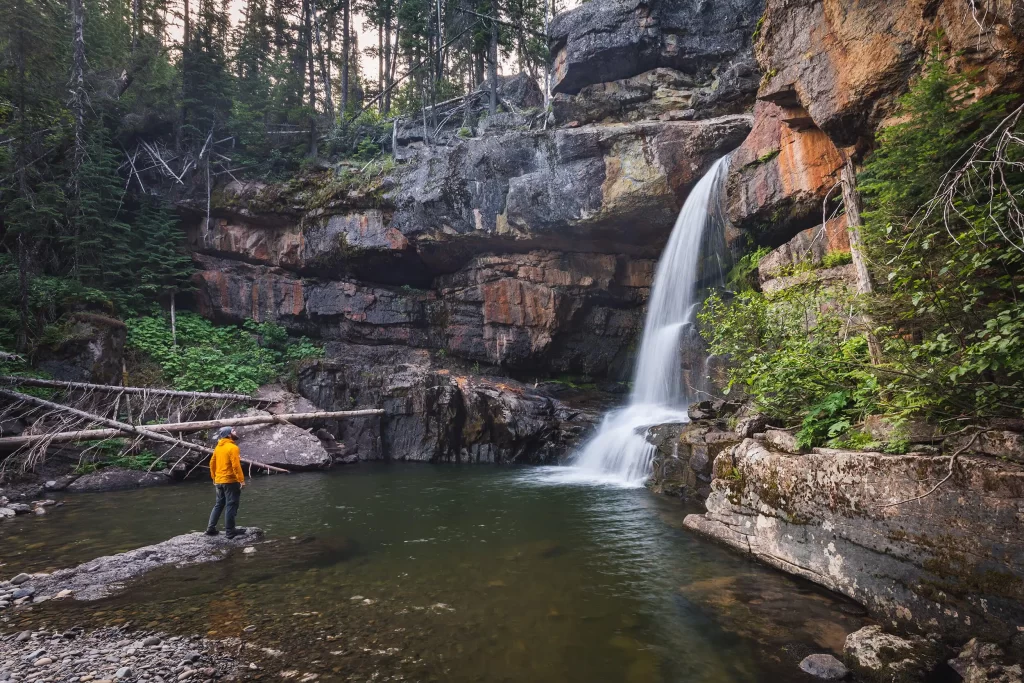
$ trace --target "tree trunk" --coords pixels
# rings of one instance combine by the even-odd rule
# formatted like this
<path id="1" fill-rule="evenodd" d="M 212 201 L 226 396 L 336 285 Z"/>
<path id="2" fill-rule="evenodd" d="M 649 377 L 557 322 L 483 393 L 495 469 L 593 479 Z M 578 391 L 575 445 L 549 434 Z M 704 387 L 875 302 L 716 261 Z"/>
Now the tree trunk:
<path id="1" fill-rule="evenodd" d="M 325 112 L 329 120 L 333 122 L 334 118 L 334 109 L 332 89 L 330 75 L 330 71 L 326 62 L 325 55 L 321 39 L 320 24 L 317 14 L 315 0 L 310 0 L 311 6 L 310 8 L 316 44 L 316 49 L 319 54 L 319 64 L 321 72 L 321 78 L 325 92 Z"/>
<path id="2" fill-rule="evenodd" d="M 872 293 L 873 287 L 864 256 L 864 251 L 861 230 L 862 225 L 860 197 L 857 188 L 856 176 L 852 160 L 848 157 L 841 171 L 841 184 L 847 220 L 847 227 L 851 249 L 852 260 L 856 270 L 857 278 L 857 293 Z"/>
<path id="3" fill-rule="evenodd" d="M 80 277 L 81 209 L 81 183 L 80 174 L 86 155 L 84 116 L 85 99 L 84 72 L 86 59 L 85 54 L 84 29 L 84 8 L 81 0 L 68 0 L 72 21 L 72 63 L 69 108 L 72 114 L 74 142 L 71 171 L 68 182 L 69 208 L 72 222 L 73 258 L 72 271 L 76 277 Z"/>
<path id="4" fill-rule="evenodd" d="M 172 345 L 176 347 L 177 346 L 176 335 L 176 301 L 175 292 L 172 290 L 170 297 L 170 317 L 172 337 Z"/>
<path id="5" fill-rule="evenodd" d="M 313 47 L 313 26 L 311 10 L 311 0 L 303 0 L 302 5 L 305 34 L 304 48 L 306 64 L 308 68 L 308 86 L 310 117 L 310 133 L 309 156 L 315 159 L 318 154 L 318 138 L 316 120 L 316 94 L 315 71 L 315 57 Z"/>
<path id="6" fill-rule="evenodd" d="M 190 51 L 191 35 L 190 12 L 189 0 L 183 0 L 183 27 L 182 50 L 182 100 L 179 115 L 179 120 L 175 138 L 175 147 L 180 153 L 183 143 L 183 134 L 188 115 L 187 105 L 185 101 L 186 90 L 186 82 L 189 76 L 187 72 L 191 67 L 188 57 Z"/>
<path id="7" fill-rule="evenodd" d="M 313 420 L 356 418 L 384 415 L 384 409 L 363 409 L 348 411 L 335 411 L 226 418 L 215 420 L 147 425 L 146 430 L 156 433 L 192 433 L 229 426 L 247 426 Z M 94 429 L 60 432 L 53 434 L 36 434 L 0 438 L 0 450 L 9 450 L 39 443 L 62 443 L 101 440 L 114 438 L 124 433 L 122 429 L 113 428 L 109 429 Z"/>
<path id="8" fill-rule="evenodd" d="M 498 53 L 498 25 L 497 21 L 498 15 L 497 4 L 496 0 L 491 0 L 490 13 L 491 18 L 490 25 L 490 40 L 488 52 L 489 103 L 488 110 L 490 115 L 497 113 L 498 97 L 497 69 Z"/>
<path id="9" fill-rule="evenodd" d="M 343 0 L 343 35 L 342 40 L 343 44 L 342 85 L 342 113 L 347 113 L 349 106 L 349 92 L 350 88 L 349 81 L 349 61 L 351 53 L 350 46 L 350 4 L 351 0 Z"/>
<path id="10" fill-rule="evenodd" d="M 857 187 L 856 175 L 852 159 L 848 157 L 842 169 L 840 178 L 847 221 L 847 229 L 851 250 L 851 255 L 856 274 L 856 283 L 858 295 L 871 294 L 874 290 L 865 258 L 861 230 L 863 226 L 860 197 Z M 871 362 L 876 365 L 882 362 L 882 349 L 873 331 L 874 327 L 871 315 L 861 315 L 860 322 L 865 328 Z"/>
<path id="11" fill-rule="evenodd" d="M 14 385 L 53 388 L 67 390 L 74 390 L 131 395 L 179 397 L 194 399 L 212 399 L 254 404 L 269 404 L 273 401 L 243 394 L 210 392 L 201 392 L 129 386 L 112 385 L 44 379 L 31 377 L 13 376 L 0 376 L 0 382 Z"/>

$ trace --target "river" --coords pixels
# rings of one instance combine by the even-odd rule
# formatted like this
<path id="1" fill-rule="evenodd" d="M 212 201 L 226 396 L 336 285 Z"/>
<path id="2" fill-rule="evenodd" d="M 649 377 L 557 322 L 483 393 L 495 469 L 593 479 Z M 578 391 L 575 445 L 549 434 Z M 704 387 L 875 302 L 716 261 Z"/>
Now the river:
<path id="1" fill-rule="evenodd" d="M 644 490 L 565 483 L 551 468 L 499 468 L 368 463 L 330 472 L 255 478 L 245 490 L 239 523 L 261 526 L 272 541 L 218 563 L 152 572 L 119 596 L 96 603 L 46 603 L 0 626 L 4 630 L 37 625 L 101 625 L 130 622 L 144 628 L 242 638 L 284 654 L 273 656 L 252 650 L 259 671 L 276 676 L 275 669 L 317 673 L 321 680 L 665 682 L 708 683 L 812 680 L 796 668 L 801 658 L 813 652 L 840 652 L 845 635 L 865 624 L 854 605 L 680 529 L 684 511 L 679 503 Z M 63 506 L 42 517 L 20 517 L 0 525 L 3 572 L 48 570 L 160 541 L 202 527 L 212 501 L 212 487 L 197 483 L 115 493 L 68 495 Z"/>

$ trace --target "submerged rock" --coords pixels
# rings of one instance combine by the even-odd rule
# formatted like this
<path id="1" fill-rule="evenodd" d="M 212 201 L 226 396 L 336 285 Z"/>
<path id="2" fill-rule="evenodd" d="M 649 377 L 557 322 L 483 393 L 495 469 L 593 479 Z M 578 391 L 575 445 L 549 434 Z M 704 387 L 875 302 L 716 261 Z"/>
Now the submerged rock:
<path id="1" fill-rule="evenodd" d="M 240 536 L 230 539 L 223 535 L 211 537 L 199 532 L 177 536 L 160 543 L 109 556 L 100 557 L 73 568 L 61 569 L 49 574 L 34 574 L 24 581 L 14 596 L 36 595 L 52 595 L 61 591 L 71 590 L 75 600 L 97 600 L 124 588 L 123 583 L 162 566 L 169 565 L 180 567 L 224 559 L 233 549 L 240 549 L 262 540 L 264 535 L 262 529 L 250 527 Z"/>
<path id="2" fill-rule="evenodd" d="M 936 641 L 916 636 L 901 637 L 884 631 L 881 626 L 873 625 L 861 629 L 849 635 L 844 646 L 844 656 L 852 669 L 867 680 L 880 682 L 901 681 L 922 681 L 942 660 L 942 646 Z"/>
<path id="3" fill-rule="evenodd" d="M 68 485 L 66 490 L 73 492 L 102 492 L 123 490 L 168 484 L 172 481 L 167 475 L 159 473 L 153 473 L 117 467 L 108 467 L 95 472 L 80 476 Z"/>
<path id="4" fill-rule="evenodd" d="M 1022 683 L 1024 679 L 1024 673 L 1021 662 L 1012 663 L 1003 649 L 993 644 L 981 642 L 976 638 L 967 643 L 957 658 L 950 660 L 949 664 L 963 679 L 964 683 Z"/>
<path id="5" fill-rule="evenodd" d="M 840 680 L 849 676 L 849 671 L 845 665 L 835 657 L 829 654 L 814 654 L 806 657 L 799 664 L 800 669 L 811 675 L 824 680 Z"/>

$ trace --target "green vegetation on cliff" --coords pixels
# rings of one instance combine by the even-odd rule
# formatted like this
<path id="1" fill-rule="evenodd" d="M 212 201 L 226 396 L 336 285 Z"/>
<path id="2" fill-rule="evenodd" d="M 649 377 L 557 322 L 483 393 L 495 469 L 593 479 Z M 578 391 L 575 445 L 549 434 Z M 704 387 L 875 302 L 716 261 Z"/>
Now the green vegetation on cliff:
<path id="1" fill-rule="evenodd" d="M 276 324 L 247 321 L 244 326 L 217 326 L 193 312 L 177 315 L 176 335 L 172 335 L 170 320 L 163 316 L 148 316 L 127 320 L 129 350 L 133 353 L 133 382 L 165 384 L 181 390 L 253 393 L 263 384 L 287 377 L 301 361 L 322 356 L 323 349 L 305 338 L 289 338 L 284 328 Z"/>
<path id="2" fill-rule="evenodd" d="M 730 301 L 713 295 L 700 318 L 714 353 L 731 355 L 730 387 L 748 393 L 766 414 L 802 426 L 799 437 L 805 447 L 829 441 L 856 445 L 865 439 L 855 428 L 867 414 L 889 414 L 896 418 L 927 417 L 947 424 L 999 416 L 1020 417 L 1024 408 L 1024 238 L 1020 231 L 1019 201 L 1024 189 L 1024 145 L 1019 144 L 1024 128 L 1015 103 L 1004 97 L 974 98 L 971 79 L 951 72 L 937 53 L 925 66 L 924 73 L 900 103 L 899 122 L 883 130 L 858 179 L 865 203 L 863 235 L 875 293 L 856 297 L 845 289 L 812 284 L 772 294 L 744 291 Z M 874 360 L 868 342 L 878 340 Z"/>

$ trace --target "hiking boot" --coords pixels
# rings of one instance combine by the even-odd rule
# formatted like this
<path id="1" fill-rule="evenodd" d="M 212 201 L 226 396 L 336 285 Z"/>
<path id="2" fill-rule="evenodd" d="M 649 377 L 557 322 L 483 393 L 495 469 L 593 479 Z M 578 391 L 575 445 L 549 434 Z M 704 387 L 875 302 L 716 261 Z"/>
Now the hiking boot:
<path id="1" fill-rule="evenodd" d="M 220 533 L 219 532 L 215 527 L 210 527 L 205 531 L 205 535 L 210 536 L 216 536 Z"/>
<path id="2" fill-rule="evenodd" d="M 230 539 L 245 535 L 247 529 L 239 527 L 225 531 L 225 536 Z"/>

